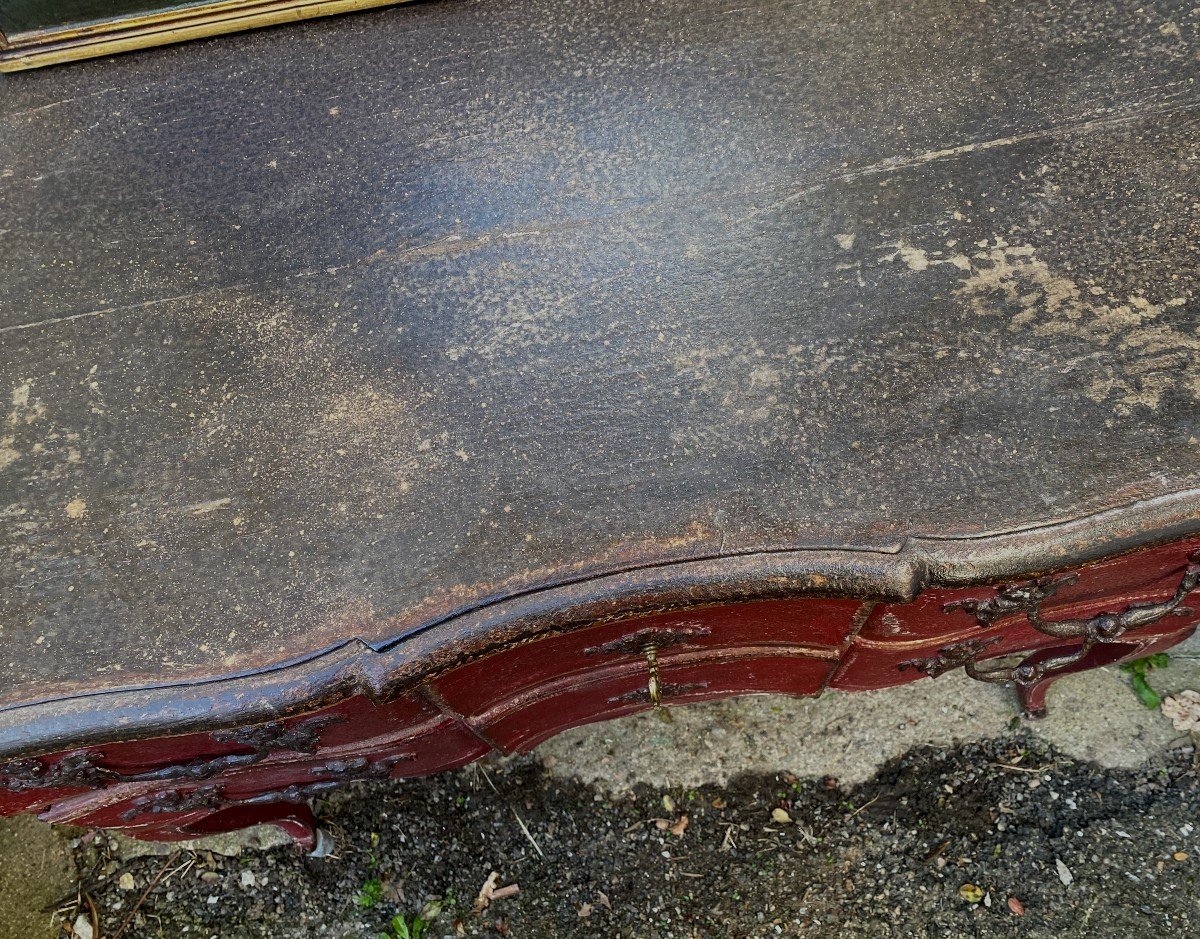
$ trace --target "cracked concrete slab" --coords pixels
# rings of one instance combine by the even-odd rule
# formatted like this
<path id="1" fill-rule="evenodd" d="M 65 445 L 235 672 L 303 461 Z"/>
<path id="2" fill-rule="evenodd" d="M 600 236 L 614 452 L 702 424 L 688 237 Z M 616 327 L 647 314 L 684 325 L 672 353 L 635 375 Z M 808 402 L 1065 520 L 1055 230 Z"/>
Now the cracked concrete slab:
<path id="1" fill-rule="evenodd" d="M 244 853 L 254 853 L 290 844 L 293 839 L 280 828 L 270 825 L 258 825 L 247 829 L 200 838 L 170 842 L 157 842 L 137 840 L 114 830 L 109 835 L 119 856 L 126 860 L 147 856 L 165 857 L 177 852 L 196 851 L 206 851 L 226 857 L 237 857 Z"/>

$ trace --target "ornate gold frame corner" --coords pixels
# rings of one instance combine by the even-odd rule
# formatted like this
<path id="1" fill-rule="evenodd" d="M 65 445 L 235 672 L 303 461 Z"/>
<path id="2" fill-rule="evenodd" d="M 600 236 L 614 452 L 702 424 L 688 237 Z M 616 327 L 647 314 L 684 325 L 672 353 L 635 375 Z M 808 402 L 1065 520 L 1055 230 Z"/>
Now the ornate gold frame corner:
<path id="1" fill-rule="evenodd" d="M 318 17 L 399 4 L 407 0 L 217 0 L 213 2 L 184 6 L 156 13 L 124 17 L 67 27 L 34 31 L 7 36 L 0 32 L 0 72 L 12 72 L 169 44 L 262 27 L 290 23 Z"/>

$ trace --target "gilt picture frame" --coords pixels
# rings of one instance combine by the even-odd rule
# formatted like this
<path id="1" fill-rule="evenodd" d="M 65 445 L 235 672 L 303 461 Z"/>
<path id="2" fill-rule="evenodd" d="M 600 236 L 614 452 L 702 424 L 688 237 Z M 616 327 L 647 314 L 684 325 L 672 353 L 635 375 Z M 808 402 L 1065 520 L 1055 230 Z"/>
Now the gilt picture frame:
<path id="1" fill-rule="evenodd" d="M 401 3 L 405 0 L 196 0 L 187 3 L 176 0 L 0 0 L 0 72 L 12 72 L 251 29 Z"/>

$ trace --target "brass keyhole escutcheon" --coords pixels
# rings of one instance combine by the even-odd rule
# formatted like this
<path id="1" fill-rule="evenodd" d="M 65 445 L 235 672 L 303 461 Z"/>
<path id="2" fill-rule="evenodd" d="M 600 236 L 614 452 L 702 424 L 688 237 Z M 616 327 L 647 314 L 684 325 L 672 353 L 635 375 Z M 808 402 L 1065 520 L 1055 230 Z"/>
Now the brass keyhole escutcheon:
<path id="1" fill-rule="evenodd" d="M 662 704 L 662 686 L 657 655 L 657 646 L 652 642 L 648 642 L 643 648 L 648 670 L 648 693 L 651 704 L 664 722 L 671 722 L 672 718 L 669 711 Z"/>

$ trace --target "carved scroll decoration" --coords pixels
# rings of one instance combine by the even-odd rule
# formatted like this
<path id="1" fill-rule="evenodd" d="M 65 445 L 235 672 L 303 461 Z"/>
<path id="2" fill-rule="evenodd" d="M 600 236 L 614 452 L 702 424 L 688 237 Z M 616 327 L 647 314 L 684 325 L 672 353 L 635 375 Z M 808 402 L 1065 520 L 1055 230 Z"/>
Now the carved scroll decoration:
<path id="1" fill-rule="evenodd" d="M 209 734 L 215 742 L 252 748 L 252 753 L 226 755 L 166 766 L 140 773 L 122 773 L 97 765 L 102 755 L 92 750 L 73 751 L 51 764 L 37 758 L 18 759 L 0 763 L 0 789 L 15 792 L 48 789 L 101 789 L 121 783 L 157 781 L 207 779 L 227 771 L 244 768 L 259 763 L 279 752 L 315 753 L 318 748 L 322 729 L 345 720 L 337 715 L 318 715 L 289 724 L 278 721 Z"/>
<path id="2" fill-rule="evenodd" d="M 989 646 L 999 641 L 999 636 L 984 640 L 972 639 L 946 646 L 934 657 L 908 660 L 897 666 L 902 670 L 912 668 L 934 677 L 961 666 L 972 679 L 999 684 L 1032 685 L 1079 662 L 1097 645 L 1119 641 L 1127 632 L 1151 625 L 1172 614 L 1186 612 L 1182 605 L 1185 598 L 1200 585 L 1200 551 L 1189 557 L 1189 562 L 1172 596 L 1164 601 L 1131 604 L 1121 613 L 1102 613 L 1088 619 L 1046 620 L 1041 612 L 1044 602 L 1064 585 L 1076 583 L 1077 577 L 1043 578 L 1030 582 L 1002 587 L 994 598 L 961 600 L 944 606 L 945 613 L 962 610 L 974 614 L 979 627 L 989 627 L 1002 617 L 1023 611 L 1032 628 L 1043 635 L 1062 640 L 1081 640 L 1080 646 L 1070 653 L 1041 659 L 1034 653 L 1015 665 L 981 666 L 979 660 Z"/>
<path id="3" fill-rule="evenodd" d="M 149 815 L 176 814 L 214 810 L 243 805 L 254 805 L 278 802 L 299 802 L 349 783 L 355 782 L 388 779 L 397 764 L 414 759 L 415 754 L 399 754 L 374 761 L 363 757 L 330 760 L 321 765 L 310 768 L 310 775 L 326 777 L 311 783 L 298 783 L 252 796 L 234 797 L 226 795 L 227 786 L 223 784 L 208 785 L 189 790 L 175 789 L 162 791 L 135 800 L 119 817 L 126 823 Z"/>

